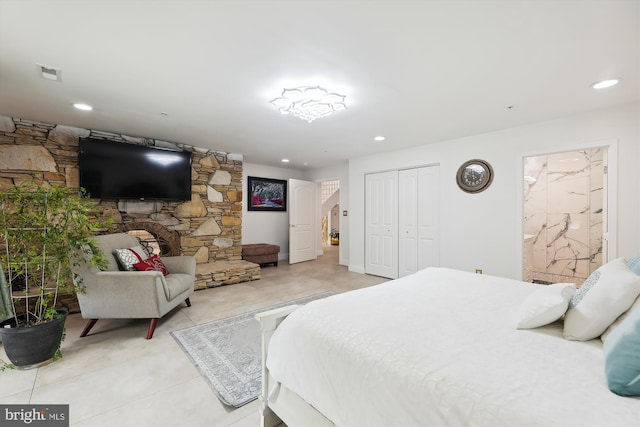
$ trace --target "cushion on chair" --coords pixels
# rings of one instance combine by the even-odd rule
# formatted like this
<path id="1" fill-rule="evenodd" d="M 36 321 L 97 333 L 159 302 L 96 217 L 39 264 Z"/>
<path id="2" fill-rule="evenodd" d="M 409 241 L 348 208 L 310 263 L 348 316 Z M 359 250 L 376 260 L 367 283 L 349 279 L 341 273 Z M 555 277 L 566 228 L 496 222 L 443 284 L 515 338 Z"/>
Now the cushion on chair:
<path id="1" fill-rule="evenodd" d="M 176 273 L 165 276 L 165 280 L 166 284 L 165 294 L 168 300 L 171 300 L 181 293 L 189 289 L 193 289 L 193 285 L 194 281 L 192 276 L 188 274 Z"/>
<path id="2" fill-rule="evenodd" d="M 120 270 L 118 261 L 114 253 L 116 249 L 129 248 L 140 245 L 139 240 L 135 237 L 125 233 L 116 233 L 114 234 L 96 236 L 97 244 L 104 254 L 104 255 L 107 262 L 106 271 L 118 271 Z"/>

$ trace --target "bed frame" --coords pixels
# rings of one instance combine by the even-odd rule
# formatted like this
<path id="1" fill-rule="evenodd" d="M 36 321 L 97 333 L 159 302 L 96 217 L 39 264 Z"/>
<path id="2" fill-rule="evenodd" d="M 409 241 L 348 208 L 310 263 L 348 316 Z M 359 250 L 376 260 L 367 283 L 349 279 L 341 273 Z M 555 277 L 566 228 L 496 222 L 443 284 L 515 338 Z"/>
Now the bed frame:
<path id="1" fill-rule="evenodd" d="M 325 427 L 336 426 L 298 395 L 271 377 L 266 362 L 269 344 L 272 336 L 279 324 L 291 313 L 302 306 L 297 304 L 280 308 L 260 313 L 255 316 L 260 324 L 262 333 L 262 346 L 261 350 L 262 362 L 262 389 L 259 397 L 262 427 L 274 427 L 284 422 L 290 427 L 299 425 Z"/>

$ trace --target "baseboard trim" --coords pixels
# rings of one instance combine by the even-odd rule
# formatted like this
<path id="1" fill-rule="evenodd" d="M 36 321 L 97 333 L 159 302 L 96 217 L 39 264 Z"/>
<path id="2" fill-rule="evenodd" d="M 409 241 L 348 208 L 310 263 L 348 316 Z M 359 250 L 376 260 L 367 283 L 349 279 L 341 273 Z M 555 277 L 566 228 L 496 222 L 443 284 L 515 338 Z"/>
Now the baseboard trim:
<path id="1" fill-rule="evenodd" d="M 348 268 L 349 271 L 362 274 L 365 274 L 365 271 L 363 267 L 359 266 L 349 265 Z"/>

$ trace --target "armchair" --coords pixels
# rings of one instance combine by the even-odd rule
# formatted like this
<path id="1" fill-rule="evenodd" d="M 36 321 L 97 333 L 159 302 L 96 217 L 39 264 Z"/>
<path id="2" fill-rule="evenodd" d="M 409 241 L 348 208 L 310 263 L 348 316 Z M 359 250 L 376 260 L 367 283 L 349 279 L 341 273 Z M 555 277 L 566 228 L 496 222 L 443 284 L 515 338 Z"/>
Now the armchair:
<path id="1" fill-rule="evenodd" d="M 120 271 L 114 253 L 116 249 L 130 248 L 139 245 L 137 238 L 125 233 L 96 236 L 99 246 L 103 251 L 108 262 L 108 268 L 103 272 L 87 263 L 71 266 L 75 274 L 82 279 L 83 292 L 78 292 L 77 296 L 83 319 L 89 319 L 80 336 L 85 337 L 99 319 L 118 318 L 151 318 L 146 338 L 151 339 L 159 319 L 183 301 L 190 307 L 189 296 L 194 292 L 195 274 L 195 258 L 191 256 L 183 256 L 161 257 L 170 274 L 164 276 L 160 271 Z"/>

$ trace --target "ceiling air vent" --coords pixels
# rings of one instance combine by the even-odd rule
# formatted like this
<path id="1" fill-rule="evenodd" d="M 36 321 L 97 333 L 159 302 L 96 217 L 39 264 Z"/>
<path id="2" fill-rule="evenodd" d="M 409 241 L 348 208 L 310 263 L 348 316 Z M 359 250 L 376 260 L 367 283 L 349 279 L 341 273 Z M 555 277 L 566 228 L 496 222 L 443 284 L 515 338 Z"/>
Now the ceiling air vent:
<path id="1" fill-rule="evenodd" d="M 61 70 L 51 67 L 40 64 L 36 64 L 39 75 L 44 78 L 55 81 L 61 81 Z"/>

